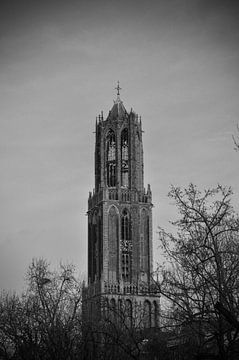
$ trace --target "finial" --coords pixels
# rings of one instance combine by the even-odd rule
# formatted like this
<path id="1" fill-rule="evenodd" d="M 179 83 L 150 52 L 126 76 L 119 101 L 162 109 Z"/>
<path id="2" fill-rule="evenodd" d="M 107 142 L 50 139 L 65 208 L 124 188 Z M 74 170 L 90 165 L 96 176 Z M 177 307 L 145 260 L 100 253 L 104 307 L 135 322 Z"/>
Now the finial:
<path id="1" fill-rule="evenodd" d="M 120 94 L 120 90 L 123 88 L 120 88 L 119 84 L 119 80 L 117 83 L 117 87 L 115 88 L 117 91 L 117 96 L 121 95 Z"/>

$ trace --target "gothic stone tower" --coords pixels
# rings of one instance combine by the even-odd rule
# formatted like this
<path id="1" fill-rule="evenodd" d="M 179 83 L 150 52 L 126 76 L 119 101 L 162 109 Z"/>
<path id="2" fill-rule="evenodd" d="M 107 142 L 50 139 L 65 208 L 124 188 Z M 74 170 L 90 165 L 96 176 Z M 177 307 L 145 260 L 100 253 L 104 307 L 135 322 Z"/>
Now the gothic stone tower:
<path id="1" fill-rule="evenodd" d="M 149 326 L 157 326 L 157 315 L 159 304 L 159 295 L 153 290 L 153 285 L 151 280 L 153 268 L 152 249 L 152 199 L 150 187 L 144 188 L 144 174 L 143 151 L 141 118 L 133 111 L 127 112 L 120 97 L 118 84 L 117 91 L 117 97 L 111 110 L 105 120 L 102 113 L 97 117 L 95 128 L 95 189 L 89 194 L 88 205 L 88 287 L 84 289 L 84 298 L 90 315 L 94 316 L 95 311 L 91 299 L 102 296 L 112 304 L 117 306 L 118 301 L 136 302 L 147 308 L 147 312 L 154 311 L 154 320 L 150 321 Z M 97 315 L 101 312 L 97 308 Z"/>

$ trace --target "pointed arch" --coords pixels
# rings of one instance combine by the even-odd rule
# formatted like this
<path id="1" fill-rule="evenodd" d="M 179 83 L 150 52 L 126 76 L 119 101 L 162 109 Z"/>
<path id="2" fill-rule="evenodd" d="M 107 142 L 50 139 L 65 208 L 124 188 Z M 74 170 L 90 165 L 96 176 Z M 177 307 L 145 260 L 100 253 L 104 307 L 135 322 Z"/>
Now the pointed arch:
<path id="1" fill-rule="evenodd" d="M 142 143 L 140 139 L 141 136 L 140 135 L 139 129 L 138 127 L 136 131 L 135 142 L 135 161 L 135 170 L 136 168 L 135 175 L 135 183 L 137 188 L 141 190 L 143 190 L 143 160 L 142 147 Z"/>
<path id="2" fill-rule="evenodd" d="M 108 217 L 108 246 L 109 260 L 108 264 L 109 280 L 113 282 L 118 280 L 118 238 L 119 218 L 118 213 L 115 206 L 111 206 L 109 210 Z"/>
<path id="3" fill-rule="evenodd" d="M 110 317 L 111 321 L 115 322 L 116 320 L 116 313 L 117 315 L 116 309 L 117 311 L 116 306 L 116 300 L 113 298 L 111 298 L 109 306 L 110 307 L 109 311 L 110 309 Z"/>
<path id="4" fill-rule="evenodd" d="M 133 313 L 132 302 L 130 299 L 126 299 L 125 304 L 125 318 L 126 326 L 130 328 L 132 327 L 132 317 Z"/>
<path id="5" fill-rule="evenodd" d="M 144 303 L 144 327 L 146 328 L 150 328 L 151 326 L 151 304 L 149 300 L 145 300 Z"/>
<path id="6" fill-rule="evenodd" d="M 98 278 L 101 279 L 101 277 L 103 269 L 103 240 L 102 223 L 102 213 L 100 209 L 99 209 L 97 222 L 98 240 L 98 266 L 97 264 L 98 269 L 97 270 L 98 274 Z"/>
<path id="7" fill-rule="evenodd" d="M 106 320 L 109 316 L 109 301 L 107 297 L 106 296 L 103 300 L 103 315 Z"/>
<path id="8" fill-rule="evenodd" d="M 121 219 L 121 269 L 122 279 L 125 281 L 129 282 L 131 281 L 132 273 L 132 245 L 131 228 L 130 215 L 129 211 L 125 208 L 122 212 Z"/>
<path id="9" fill-rule="evenodd" d="M 144 209 L 143 208 L 141 212 L 141 216 L 140 227 L 141 227 L 140 232 L 140 267 L 142 272 L 148 274 L 149 270 L 149 255 L 150 257 L 149 248 L 149 217 L 148 210 Z"/>
<path id="10" fill-rule="evenodd" d="M 92 256 L 92 272 L 91 277 L 93 282 L 94 281 L 97 275 L 97 267 L 98 253 L 97 238 L 98 240 L 97 227 L 97 220 L 98 214 L 97 210 L 95 210 L 92 217 L 92 236 L 91 240 Z"/>
<path id="11" fill-rule="evenodd" d="M 100 207 L 94 209 L 89 213 L 88 230 L 88 271 L 89 283 L 93 283 L 96 279 L 100 279 L 102 274 L 103 268 L 103 242 L 102 219 L 102 211 Z"/>
<path id="12" fill-rule="evenodd" d="M 116 137 L 114 132 L 111 128 L 109 130 L 106 137 L 106 158 L 107 184 L 110 188 L 116 186 Z"/>
<path id="13" fill-rule="evenodd" d="M 112 308 L 115 312 L 116 310 L 116 302 L 115 298 L 111 298 L 110 303 L 111 310 Z"/>
<path id="14" fill-rule="evenodd" d="M 124 128 L 121 133 L 121 186 L 126 187 L 130 186 L 129 185 L 129 143 L 128 128 Z"/>
<path id="15" fill-rule="evenodd" d="M 124 314 L 123 302 L 122 298 L 120 298 L 118 299 L 117 310 L 117 318 L 118 324 L 122 325 L 123 324 Z"/>
<path id="16" fill-rule="evenodd" d="M 159 308 L 158 304 L 156 300 L 154 300 L 152 306 L 153 306 L 152 313 L 153 321 L 153 325 L 154 327 L 158 327 L 158 320 L 159 312 Z"/>
<path id="17" fill-rule="evenodd" d="M 121 239 L 124 240 L 130 240 L 131 236 L 130 235 L 130 216 L 129 212 L 126 208 L 122 211 L 121 222 Z"/>
<path id="18" fill-rule="evenodd" d="M 120 214 L 119 210 L 115 204 L 112 204 L 108 209 L 108 214 L 111 213 L 115 212 L 118 218 L 120 215 Z"/>
<path id="19" fill-rule="evenodd" d="M 107 147 L 107 161 L 111 161 L 116 160 L 116 139 L 114 131 L 111 129 L 109 129 L 107 135 L 106 139 Z"/>

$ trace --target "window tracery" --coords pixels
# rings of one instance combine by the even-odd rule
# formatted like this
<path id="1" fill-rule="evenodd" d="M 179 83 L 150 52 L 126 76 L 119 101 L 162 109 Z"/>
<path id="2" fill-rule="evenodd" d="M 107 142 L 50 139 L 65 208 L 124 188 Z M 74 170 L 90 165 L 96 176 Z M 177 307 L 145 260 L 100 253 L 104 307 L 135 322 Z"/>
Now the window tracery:
<path id="1" fill-rule="evenodd" d="M 107 152 L 106 156 L 107 160 L 107 184 L 109 187 L 113 187 L 116 186 L 116 142 L 115 135 L 113 131 L 114 130 L 109 130 L 107 137 Z"/>
<path id="2" fill-rule="evenodd" d="M 158 327 L 158 305 L 156 301 L 153 301 L 153 313 L 154 327 Z"/>
<path id="3" fill-rule="evenodd" d="M 125 306 L 126 324 L 130 329 L 132 326 L 132 316 L 133 314 L 132 309 L 133 309 L 131 300 L 127 299 L 125 302 Z"/>
<path id="4" fill-rule="evenodd" d="M 109 263 L 108 261 L 109 277 L 110 281 L 114 282 L 117 281 L 118 275 L 118 258 L 117 254 L 118 244 L 118 215 L 115 207 L 113 206 L 112 206 L 109 211 L 108 220 L 108 237 L 109 241 L 108 245 L 109 249 Z"/>
<path id="5" fill-rule="evenodd" d="M 149 269 L 149 217 L 148 213 L 144 208 L 141 213 L 141 226 L 140 245 L 140 267 L 142 272 L 148 273 Z"/>
<path id="6" fill-rule="evenodd" d="M 128 211 L 125 209 L 122 214 L 121 221 L 121 265 L 122 279 L 125 281 L 130 281 L 131 279 L 132 257 L 132 244 L 130 228 L 130 217 Z"/>
<path id="7" fill-rule="evenodd" d="M 145 328 L 150 328 L 151 326 L 151 304 L 149 300 L 145 300 L 144 305 L 144 324 Z"/>
<path id="8" fill-rule="evenodd" d="M 121 185 L 125 187 L 128 187 L 128 176 L 129 168 L 128 164 L 129 152 L 128 133 L 128 129 L 126 128 L 122 131 L 121 138 Z"/>
<path id="9" fill-rule="evenodd" d="M 116 301 L 113 297 L 110 301 L 110 305 L 109 303 L 110 309 L 109 309 L 110 311 L 110 315 L 111 321 L 116 321 Z"/>

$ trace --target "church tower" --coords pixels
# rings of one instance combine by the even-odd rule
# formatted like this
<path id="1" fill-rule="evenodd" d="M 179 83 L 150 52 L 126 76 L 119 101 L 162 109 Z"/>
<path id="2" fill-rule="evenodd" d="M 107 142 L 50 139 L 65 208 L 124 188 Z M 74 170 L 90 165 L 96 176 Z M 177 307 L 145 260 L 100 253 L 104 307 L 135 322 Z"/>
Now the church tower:
<path id="1" fill-rule="evenodd" d="M 153 269 L 152 246 L 152 197 L 150 185 L 144 188 L 144 172 L 142 130 L 141 118 L 132 110 L 127 112 L 120 97 L 120 88 L 118 82 L 117 91 L 117 96 L 112 108 L 105 119 L 102 112 L 96 119 L 95 130 L 95 189 L 89 193 L 88 206 L 88 286 L 85 290 L 85 297 L 89 301 L 94 296 L 103 296 L 116 303 L 120 300 L 136 301 L 143 304 L 146 300 L 148 306 L 158 309 L 159 303 L 159 296 L 153 289 L 152 275 Z"/>

